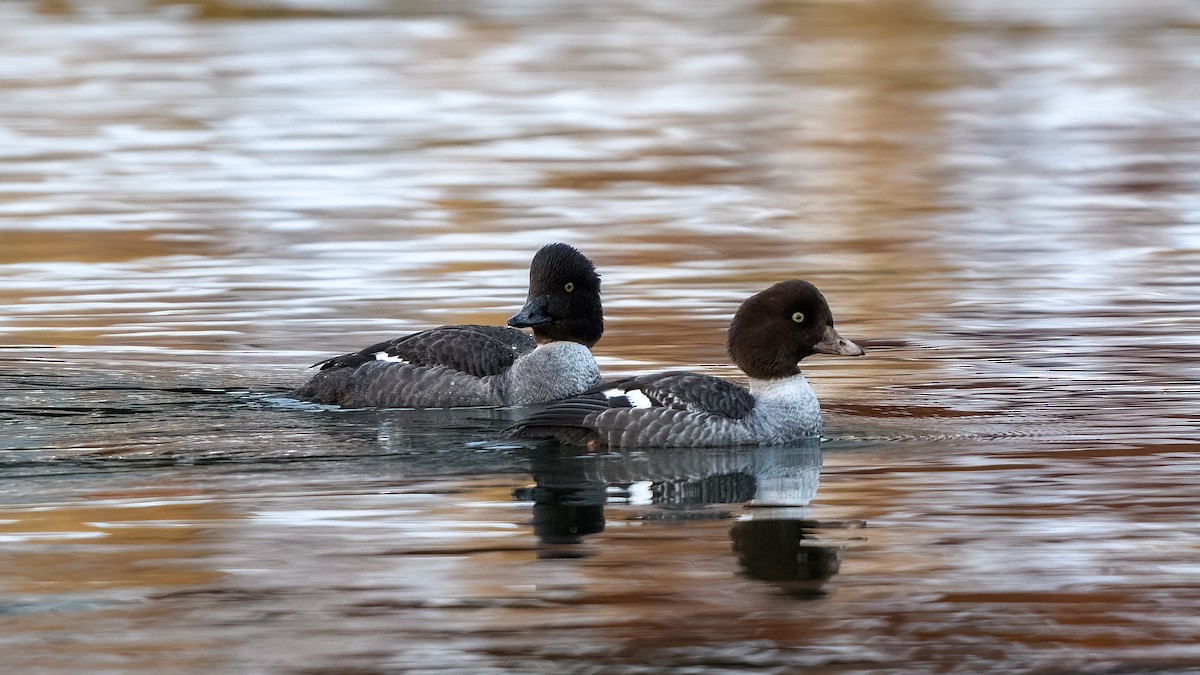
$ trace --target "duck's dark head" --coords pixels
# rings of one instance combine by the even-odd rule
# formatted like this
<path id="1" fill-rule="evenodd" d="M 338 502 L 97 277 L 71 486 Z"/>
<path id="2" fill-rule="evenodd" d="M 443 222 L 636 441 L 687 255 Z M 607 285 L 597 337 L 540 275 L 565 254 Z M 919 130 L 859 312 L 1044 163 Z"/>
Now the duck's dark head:
<path id="1" fill-rule="evenodd" d="M 577 342 L 591 348 L 600 338 L 604 329 L 600 292 L 600 279 L 592 262 L 572 246 L 562 243 L 554 243 L 542 247 L 535 255 L 531 263 L 529 291 L 526 303 L 521 310 L 508 319 L 508 325 L 519 328 L 531 328 L 539 343 L 566 340 Z"/>
<path id="2" fill-rule="evenodd" d="M 804 358 L 815 353 L 854 356 L 864 355 L 863 349 L 836 333 L 831 311 L 825 299 L 818 289 L 810 283 L 797 279 L 778 283 L 746 300 L 739 308 L 729 327 L 727 349 L 732 359 L 746 374 L 755 379 L 775 379 L 799 374 L 798 363 Z"/>

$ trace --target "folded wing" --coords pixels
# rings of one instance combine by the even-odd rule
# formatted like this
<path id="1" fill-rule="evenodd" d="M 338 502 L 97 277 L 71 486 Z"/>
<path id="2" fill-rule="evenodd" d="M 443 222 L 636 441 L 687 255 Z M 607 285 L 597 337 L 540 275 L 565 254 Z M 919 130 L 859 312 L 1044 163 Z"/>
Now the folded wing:
<path id="1" fill-rule="evenodd" d="M 518 330 L 500 326 L 460 325 L 442 327 L 419 332 L 369 346 L 362 350 L 327 359 L 314 365 L 324 370 L 342 368 L 355 368 L 367 362 L 378 360 L 401 362 L 416 366 L 442 366 L 480 377 L 502 374 L 521 356 L 532 351 L 537 345 L 532 336 Z"/>
<path id="2" fill-rule="evenodd" d="M 742 442 L 739 423 L 754 408 L 755 400 L 747 390 L 731 382 L 707 375 L 687 372 L 675 372 L 640 376 L 602 384 L 578 397 L 551 404 L 509 429 L 513 436 L 527 438 L 554 438 L 562 442 L 577 444 L 598 444 L 621 447 L 647 447 L 728 444 Z"/>

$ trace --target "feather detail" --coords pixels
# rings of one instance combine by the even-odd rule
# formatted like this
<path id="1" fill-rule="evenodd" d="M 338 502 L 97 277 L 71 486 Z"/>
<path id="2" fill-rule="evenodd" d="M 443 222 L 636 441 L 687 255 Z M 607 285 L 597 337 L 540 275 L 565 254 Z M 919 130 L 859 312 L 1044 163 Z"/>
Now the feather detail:
<path id="1" fill-rule="evenodd" d="M 741 429 L 741 421 L 754 409 L 755 399 L 747 390 L 731 382 L 707 375 L 685 372 L 676 372 L 642 376 L 602 384 L 580 396 L 549 405 L 509 428 L 511 436 L 523 438 L 553 438 L 563 443 L 582 444 L 595 443 L 617 447 L 711 445 L 709 437 L 724 439 L 720 444 L 733 444 L 753 442 Z"/>
<path id="2" fill-rule="evenodd" d="M 708 375 L 689 372 L 669 372 L 640 376 L 603 384 L 593 390 L 622 392 L 634 408 L 662 407 L 692 412 L 712 414 L 733 419 L 741 419 L 747 416 L 754 407 L 755 399 L 748 390 L 732 382 Z"/>
<path id="3" fill-rule="evenodd" d="M 360 351 L 331 358 L 315 364 L 323 370 L 335 368 L 355 368 L 371 361 L 397 361 L 416 366 L 441 366 L 479 377 L 502 374 L 521 356 L 532 351 L 537 345 L 533 337 L 519 330 L 500 326 L 460 325 L 442 327 L 419 332 L 372 345 Z"/>

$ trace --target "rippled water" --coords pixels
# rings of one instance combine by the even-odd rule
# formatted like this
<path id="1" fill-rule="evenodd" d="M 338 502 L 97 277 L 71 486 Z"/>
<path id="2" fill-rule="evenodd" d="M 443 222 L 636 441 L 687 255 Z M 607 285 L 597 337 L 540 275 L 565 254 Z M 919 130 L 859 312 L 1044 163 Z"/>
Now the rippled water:
<path id="1" fill-rule="evenodd" d="M 871 3 L 529 3 L 516 1 L 283 3 L 53 1 L 0 5 L 0 651 L 12 672 L 1175 672 L 1200 671 L 1200 433 L 1200 78 L 1200 10 L 1193 2 L 905 0 Z M 843 334 L 868 348 L 867 358 L 804 361 L 827 415 L 821 447 L 587 454 L 505 444 L 501 432 L 517 411 L 335 411 L 286 400 L 314 360 L 440 323 L 499 323 L 521 303 L 530 255 L 551 240 L 571 241 L 594 259 L 603 275 L 608 332 L 595 350 L 607 375 L 686 367 L 736 377 L 723 352 L 724 327 L 740 299 L 780 279 L 803 276 L 826 292 Z"/>

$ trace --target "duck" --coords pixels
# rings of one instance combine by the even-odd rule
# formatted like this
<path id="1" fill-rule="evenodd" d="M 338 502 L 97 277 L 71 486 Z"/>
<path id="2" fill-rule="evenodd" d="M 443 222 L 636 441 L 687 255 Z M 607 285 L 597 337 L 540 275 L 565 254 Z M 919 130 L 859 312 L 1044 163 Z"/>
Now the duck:
<path id="1" fill-rule="evenodd" d="M 742 302 L 732 319 L 727 334 L 727 350 L 732 360 L 749 378 L 748 388 L 715 376 L 685 371 L 673 371 L 636 376 L 603 383 L 578 396 L 556 402 L 530 414 L 507 430 L 511 438 L 523 439 L 551 439 L 563 444 L 621 448 L 693 447 L 783 445 L 820 436 L 821 414 L 818 398 L 798 367 L 801 360 L 813 354 L 862 356 L 865 350 L 835 331 L 833 316 L 826 299 L 814 285 L 799 278 L 777 283 Z"/>
<path id="2" fill-rule="evenodd" d="M 590 350 L 601 338 L 604 328 L 599 276 L 592 261 L 567 243 L 551 243 L 538 250 L 530 264 L 528 295 L 524 306 L 507 320 L 507 325 L 449 325 L 413 333 L 318 362 L 319 372 L 292 393 L 299 400 L 345 407 L 436 408 L 491 406 L 522 406 L 553 401 L 581 394 L 601 382 L 599 368 Z"/>

